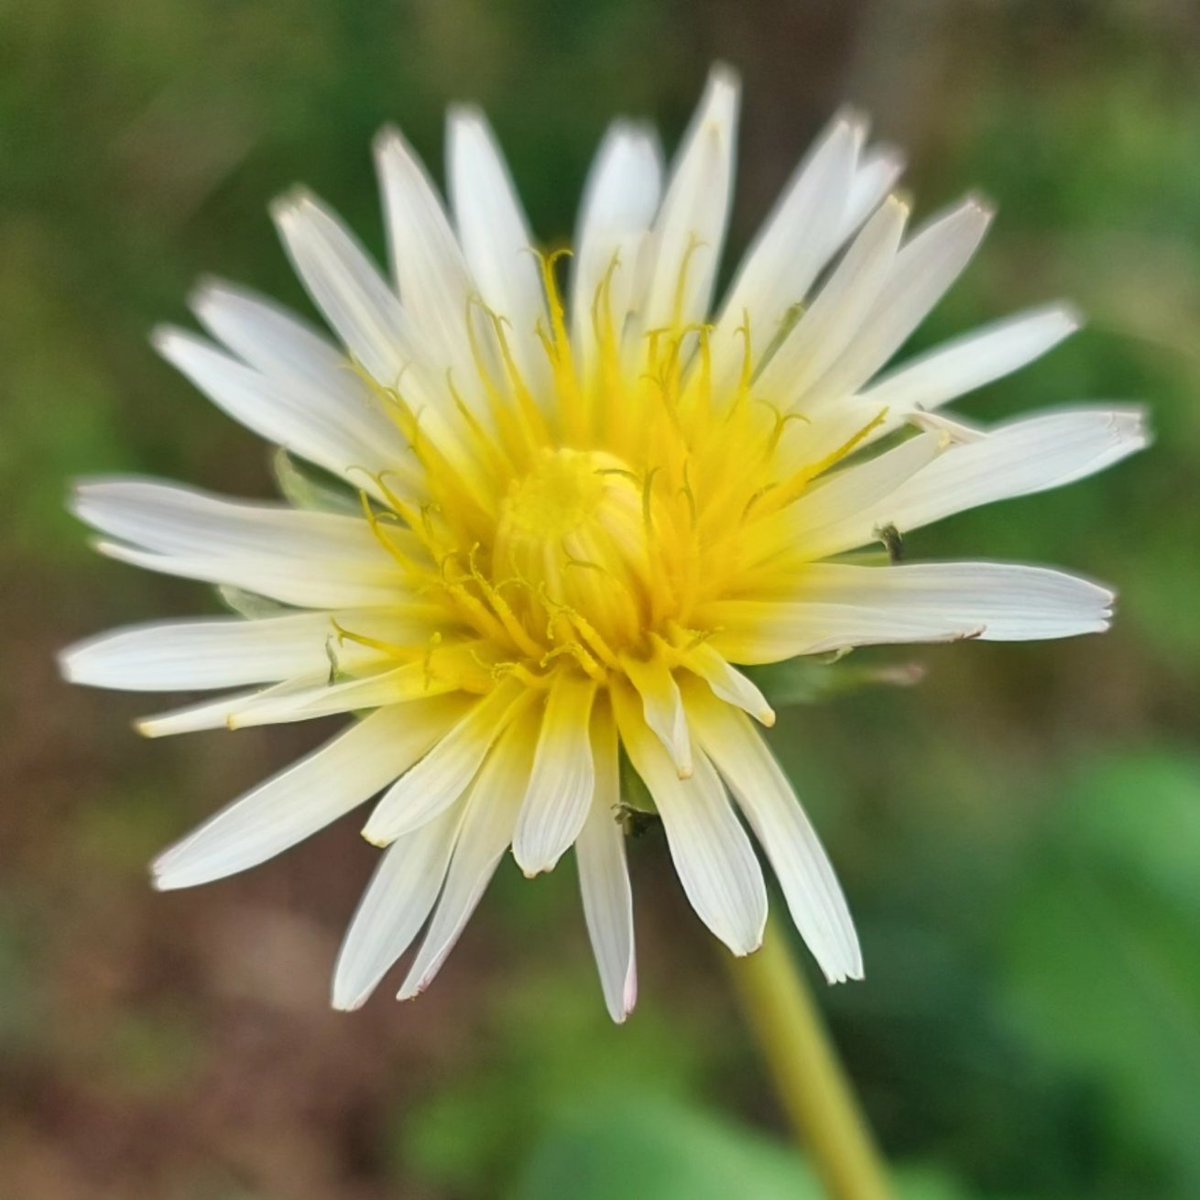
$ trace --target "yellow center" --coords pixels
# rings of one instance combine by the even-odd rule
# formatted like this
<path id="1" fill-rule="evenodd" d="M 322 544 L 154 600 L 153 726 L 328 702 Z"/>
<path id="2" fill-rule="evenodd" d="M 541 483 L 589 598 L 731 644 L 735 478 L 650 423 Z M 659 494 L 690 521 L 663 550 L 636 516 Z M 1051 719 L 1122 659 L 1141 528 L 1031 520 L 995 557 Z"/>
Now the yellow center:
<path id="1" fill-rule="evenodd" d="M 563 539 L 584 524 L 593 514 L 603 495 L 604 487 L 597 462 L 590 454 L 567 449 L 545 451 L 541 460 L 525 478 L 514 483 L 503 503 L 499 525 L 501 536 L 538 541 Z"/>
<path id="2" fill-rule="evenodd" d="M 707 328 L 685 327 L 655 332 L 631 351 L 607 316 L 606 279 L 593 307 L 596 360 L 585 376 L 574 358 L 550 261 L 544 264 L 551 328 L 538 331 L 549 363 L 550 393 L 535 396 L 516 365 L 503 320 L 481 309 L 471 314 L 474 329 L 487 333 L 472 345 L 478 379 L 451 386 L 462 421 L 440 419 L 402 387 L 381 391 L 423 469 L 419 494 L 407 497 L 385 477 L 377 481 L 388 507 L 364 499 L 364 510 L 382 544 L 405 566 L 414 593 L 443 612 L 432 647 L 391 647 L 392 658 L 424 658 L 430 684 L 485 692 L 508 673 L 533 686 L 547 686 L 558 670 L 582 671 L 602 685 L 635 662 L 657 657 L 673 668 L 715 631 L 703 619 L 706 604 L 739 595 L 779 593 L 802 557 L 789 534 L 786 512 L 814 478 L 850 452 L 870 429 L 813 431 L 755 394 L 747 328 L 741 377 L 719 388 L 713 386 Z"/>

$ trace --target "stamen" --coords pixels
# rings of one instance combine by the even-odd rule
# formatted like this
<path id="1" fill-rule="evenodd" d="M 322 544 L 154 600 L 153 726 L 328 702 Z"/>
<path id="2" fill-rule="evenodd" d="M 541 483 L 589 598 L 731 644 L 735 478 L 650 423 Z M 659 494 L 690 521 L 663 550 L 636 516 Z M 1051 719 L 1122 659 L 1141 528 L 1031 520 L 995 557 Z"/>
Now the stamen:
<path id="1" fill-rule="evenodd" d="M 515 469 L 512 459 L 505 454 L 500 443 L 485 431 L 471 408 L 462 397 L 454 382 L 452 368 L 447 368 L 445 377 L 448 389 L 457 409 L 475 438 L 482 452 L 492 460 L 492 465 L 498 477 L 503 477 L 512 473 Z"/>
<path id="2" fill-rule="evenodd" d="M 621 265 L 619 249 L 613 253 L 607 268 L 594 292 L 591 308 L 593 331 L 598 343 L 603 344 L 607 341 L 615 341 L 615 333 L 611 311 L 611 290 L 613 277 Z"/>
<path id="3" fill-rule="evenodd" d="M 643 522 L 648 537 L 653 537 L 654 531 L 652 516 L 652 490 L 655 477 L 661 470 L 661 466 L 654 466 L 647 473 L 642 483 L 642 510 Z"/>
<path id="4" fill-rule="evenodd" d="M 569 655 L 576 660 L 590 678 L 599 683 L 607 683 L 607 676 L 605 672 L 591 655 L 577 642 L 571 642 L 556 647 L 545 654 L 538 664 L 544 668 L 553 660 L 564 655 Z"/>
<path id="5" fill-rule="evenodd" d="M 769 511 L 773 512 L 785 507 L 799 497 L 810 483 L 853 452 L 874 430 L 884 423 L 888 411 L 885 407 L 838 448 L 814 464 L 796 473 L 791 480 L 776 489 Z"/>
<path id="6" fill-rule="evenodd" d="M 498 327 L 497 317 L 476 293 L 467 299 L 467 328 L 469 347 L 476 370 L 487 395 L 499 435 L 509 443 L 510 452 L 518 458 L 526 458 L 537 444 L 518 418 L 522 415 L 519 406 L 513 406 L 493 376 L 472 317 L 472 309 L 478 308 L 491 324 L 494 332 Z"/>
<path id="7" fill-rule="evenodd" d="M 766 445 L 764 458 L 768 458 L 775 453 L 788 423 L 794 421 L 812 426 L 811 418 L 801 413 L 795 412 L 784 413 L 776 406 L 765 400 L 757 399 L 756 402 L 767 407 L 774 417 L 774 427 Z"/>
<path id="8" fill-rule="evenodd" d="M 516 395 L 525 427 L 524 431 L 531 447 L 543 444 L 547 439 L 548 433 L 542 412 L 534 400 L 513 356 L 506 329 L 511 329 L 511 321 L 487 309 L 492 320 L 503 362 Z"/>
<path id="9" fill-rule="evenodd" d="M 507 678 L 515 678 L 526 687 L 541 690 L 549 689 L 551 678 L 545 675 L 536 675 L 527 668 L 523 663 L 516 661 L 505 661 L 493 664 L 490 668 L 490 673 L 493 680 L 498 681 Z"/>
<path id="10" fill-rule="evenodd" d="M 687 279 L 695 252 L 708 245 L 693 232 L 689 239 L 689 244 L 685 252 L 676 284 L 672 325 L 677 327 L 681 325 L 686 292 Z"/>
<path id="11" fill-rule="evenodd" d="M 479 570 L 476 564 L 476 555 L 480 548 L 477 542 L 472 548 L 468 557 L 469 571 L 503 626 L 519 649 L 532 657 L 541 652 L 542 648 L 529 634 L 517 618 L 512 609 L 496 589 Z"/>
<path id="12" fill-rule="evenodd" d="M 566 325 L 565 310 L 555 271 L 558 262 L 572 253 L 567 249 L 561 248 L 547 255 L 538 255 L 550 317 L 551 327 L 548 337 L 543 330 L 539 335 L 554 371 L 560 409 L 567 437 L 576 442 L 585 441 L 589 434 L 590 416 L 580 390 L 569 333 Z"/>
<path id="13" fill-rule="evenodd" d="M 396 648 L 390 643 L 348 630 L 340 624 L 336 618 L 331 618 L 331 623 L 335 631 L 338 644 L 342 645 L 347 641 L 364 646 L 390 655 Z"/>
<path id="14" fill-rule="evenodd" d="M 697 525 L 697 507 L 695 495 L 692 489 L 689 477 L 689 462 L 685 462 L 683 468 L 683 483 L 678 493 L 684 496 L 688 505 L 690 521 L 693 528 Z"/>
<path id="15" fill-rule="evenodd" d="M 749 307 L 744 307 L 742 323 L 738 326 L 735 332 L 743 336 L 744 343 L 741 370 L 738 387 L 738 401 L 749 394 L 753 373 L 753 361 L 751 319 Z"/>
<path id="16" fill-rule="evenodd" d="M 612 670 L 619 670 L 619 657 L 598 632 L 578 611 L 567 605 L 554 601 L 547 595 L 543 595 L 543 602 L 554 611 L 554 615 L 564 618 L 580 635 L 588 645 L 588 649 L 602 662 Z"/>
<path id="17" fill-rule="evenodd" d="M 360 491 L 359 496 L 364 515 L 375 538 L 388 554 L 411 575 L 419 576 L 425 573 L 389 539 L 383 531 L 383 526 L 386 522 L 386 518 L 397 520 L 396 514 L 375 512 L 369 496 L 365 491 Z"/>
<path id="18" fill-rule="evenodd" d="M 793 331 L 806 311 L 805 303 L 798 301 L 789 306 L 754 371 L 753 379 L 757 379 L 763 370 Z"/>
<path id="19" fill-rule="evenodd" d="M 442 644 L 442 636 L 440 631 L 435 631 L 430 637 L 424 660 L 424 667 L 425 685 L 427 690 L 432 686 L 433 678 L 433 656 L 435 651 Z M 470 652 L 474 654 L 473 647 Z"/>

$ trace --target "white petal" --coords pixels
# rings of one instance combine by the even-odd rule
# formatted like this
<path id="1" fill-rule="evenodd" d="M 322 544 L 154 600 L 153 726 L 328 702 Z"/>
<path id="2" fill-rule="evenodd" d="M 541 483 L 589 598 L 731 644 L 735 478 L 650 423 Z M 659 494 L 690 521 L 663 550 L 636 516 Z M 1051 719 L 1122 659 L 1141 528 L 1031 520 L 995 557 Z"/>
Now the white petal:
<path id="1" fill-rule="evenodd" d="M 394 387 L 413 357 L 414 335 L 397 298 L 351 233 L 311 195 L 299 189 L 277 201 L 271 210 L 290 258 L 311 297 L 350 352 L 376 380 L 386 387 Z"/>
<path id="2" fill-rule="evenodd" d="M 346 401 L 359 399 L 368 389 L 351 373 L 346 355 L 305 321 L 267 297 L 261 296 L 249 289 L 221 280 L 207 279 L 192 293 L 189 304 L 203 326 L 248 366 L 273 379 Z"/>
<path id="3" fill-rule="evenodd" d="M 575 845 L 584 914 L 609 1014 L 614 1022 L 622 1023 L 636 1004 L 637 982 L 632 896 L 625 851 L 625 837 L 616 819 L 620 799 L 617 738 L 614 721 L 607 705 L 600 704 L 593 715 L 592 736 L 596 780 L 594 797 Z"/>
<path id="4" fill-rule="evenodd" d="M 755 392 L 777 402 L 794 400 L 833 363 L 853 339 L 874 304 L 892 269 L 909 209 L 893 197 L 885 203 L 862 230 L 792 332 L 763 367 Z"/>
<path id="5" fill-rule="evenodd" d="M 886 197 L 902 174 L 905 164 L 903 155 L 892 146 L 877 146 L 863 155 L 850 188 L 840 225 L 835 233 L 835 241 L 838 246 L 854 233 Z"/>
<path id="6" fill-rule="evenodd" d="M 917 409 L 930 410 L 1003 377 L 1037 359 L 1079 328 L 1082 322 L 1078 313 L 1067 305 L 1054 305 L 1006 318 L 941 345 L 894 370 L 862 394 L 862 399 L 888 407 L 892 416 Z"/>
<path id="7" fill-rule="evenodd" d="M 137 719 L 134 723 L 135 728 L 143 737 L 154 738 L 226 727 L 230 712 L 240 706 L 250 702 L 259 694 L 258 688 L 238 693 L 226 693 L 214 699 L 175 708 L 165 712 Z"/>
<path id="8" fill-rule="evenodd" d="M 386 472 L 406 479 L 412 475 L 413 458 L 396 425 L 371 406 L 370 395 L 346 365 L 337 391 L 322 391 L 303 383 L 270 378 L 226 355 L 203 340 L 179 330 L 163 328 L 156 331 L 153 339 L 156 349 L 225 412 L 262 437 L 346 479 L 357 488 L 365 488 L 379 499 L 380 493 L 370 476 Z"/>
<path id="9" fill-rule="evenodd" d="M 855 460 L 850 457 L 869 444 L 876 428 L 887 420 L 887 411 L 853 398 L 842 404 L 829 406 L 816 413 L 792 414 L 803 419 L 784 421 L 778 437 L 775 454 L 775 473 L 785 479 L 793 475 L 803 476 L 813 488 Z"/>
<path id="10" fill-rule="evenodd" d="M 765 726 L 772 727 L 777 716 L 760 689 L 746 676 L 734 668 L 706 642 L 701 642 L 682 653 L 682 663 L 706 682 L 716 696 L 748 713 Z"/>
<path id="11" fill-rule="evenodd" d="M 861 462 L 855 461 L 818 481 L 793 504 L 771 519 L 775 538 L 807 559 L 819 559 L 843 549 L 846 525 L 857 525 L 856 518 L 865 510 L 875 511 L 899 486 L 933 461 L 941 448 L 937 435 L 923 433 L 874 458 Z"/>
<path id="12" fill-rule="evenodd" d="M 60 653 L 60 665 L 66 678 L 75 683 L 137 691 L 179 691 L 242 686 L 247 684 L 273 682 L 298 675 L 319 673 L 328 667 L 326 640 L 335 633 L 331 613 L 314 612 L 255 620 L 213 618 L 188 621 L 159 622 L 123 628 L 79 642 Z"/>
<path id="13" fill-rule="evenodd" d="M 298 241 L 292 255 L 306 255 L 310 273 L 298 268 L 313 295 L 345 310 L 337 320 L 326 315 L 351 352 L 385 388 L 396 389 L 397 395 L 383 394 L 365 380 L 345 352 L 332 345 L 292 313 L 250 290 L 220 281 L 208 281 L 195 291 L 190 303 L 203 326 L 270 382 L 259 384 L 254 398 L 243 396 L 246 376 L 211 369 L 212 359 L 192 358 L 195 366 L 168 355 L 214 401 L 263 435 L 288 446 L 288 440 L 266 431 L 234 405 L 289 403 L 328 440 L 347 444 L 336 465 L 322 461 L 297 444 L 296 452 L 341 473 L 353 467 L 351 483 L 378 494 L 362 468 L 392 477 L 408 484 L 419 469 L 396 420 L 398 397 L 420 414 L 421 433 L 456 460 L 462 454 L 445 423 L 443 374 L 418 353 L 414 332 L 394 294 L 348 233 L 314 201 L 284 199 L 276 208 L 287 214 L 286 227 Z M 312 432 L 292 431 L 292 438 L 311 437 Z M 204 342 L 191 339 L 194 344 L 211 352 Z"/>
<path id="14" fill-rule="evenodd" d="M 619 264 L 614 275 L 609 307 L 617 335 L 623 331 L 637 267 L 636 252 L 657 211 L 662 187 L 663 165 L 658 141 L 651 128 L 619 120 L 609 128 L 593 163 L 586 183 L 575 240 L 571 308 L 573 345 L 580 347 L 585 378 L 593 368 L 596 341 L 591 311 L 600 284 L 618 254 Z"/>
<path id="15" fill-rule="evenodd" d="M 591 804 L 595 783 L 595 774 L 589 728 L 596 687 L 592 680 L 560 672 L 553 683 L 542 719 L 534 763 L 513 839 L 514 858 L 529 878 L 552 869 L 577 836 Z"/>
<path id="16" fill-rule="evenodd" d="M 732 192 L 739 86 L 737 79 L 726 67 L 715 68 L 677 159 L 658 217 L 651 233 L 653 258 L 641 314 L 641 330 L 687 326 L 703 319 L 707 313 L 723 247 Z"/>
<path id="17" fill-rule="evenodd" d="M 831 541 L 830 554 L 867 544 L 875 538 L 874 529 L 890 523 L 904 533 L 958 512 L 997 501 L 1063 486 L 1102 470 L 1146 446 L 1149 440 L 1143 411 L 1136 408 L 1101 409 L 1080 407 L 1021 419 L 993 427 L 979 440 L 949 448 L 880 502 L 846 521 Z"/>
<path id="18" fill-rule="evenodd" d="M 237 356 L 287 394 L 286 398 L 329 439 L 339 434 L 352 452 L 336 470 L 356 465 L 403 475 L 414 469 L 410 451 L 388 404 L 358 375 L 344 350 L 330 343 L 292 312 L 246 288 L 222 280 L 207 279 L 194 291 L 189 302 L 200 323 Z M 228 403 L 215 394 L 221 376 L 206 379 L 179 357 L 167 356 L 223 408 Z M 362 472 L 356 472 L 355 483 L 364 487 Z"/>
<path id="19" fill-rule="evenodd" d="M 539 324 L 546 326 L 547 310 L 539 268 L 528 223 L 500 149 L 482 113 L 474 109 L 461 108 L 450 112 L 448 127 L 448 175 L 450 196 L 463 253 L 484 302 L 509 323 L 508 330 L 516 363 L 533 396 L 545 395 L 551 380 L 550 364 L 535 334 Z"/>
<path id="20" fill-rule="evenodd" d="M 320 513 L 302 512 L 280 504 L 232 501 L 184 486 L 131 477 L 80 481 L 74 490 L 75 514 L 101 531 L 159 553 L 260 554 L 276 539 L 287 538 L 287 553 L 309 558 L 342 557 L 374 564 L 380 560 L 380 550 L 365 520 Z"/>
<path id="21" fill-rule="evenodd" d="M 794 922 L 830 983 L 863 978 L 862 958 L 856 932 L 842 892 L 828 858 L 788 781 L 762 738 L 742 715 L 710 697 L 691 691 L 688 702 L 699 740 L 725 779 L 767 853 L 785 895 Z"/>
<path id="22" fill-rule="evenodd" d="M 817 275 L 833 251 L 835 234 L 840 226 L 862 136 L 861 125 L 846 114 L 835 120 L 801 163 L 744 258 L 712 336 L 714 381 L 718 390 L 735 382 L 741 367 L 740 337 L 735 333 L 749 314 L 754 345 L 759 354 L 770 344 L 791 306 L 804 300 Z"/>
<path id="23" fill-rule="evenodd" d="M 913 615 L 887 608 L 811 603 L 733 600 L 717 602 L 704 608 L 704 618 L 722 624 L 712 639 L 715 649 L 734 662 L 751 665 L 778 662 L 801 655 L 825 653 L 844 648 L 883 644 L 929 643 L 962 640 L 981 636 L 982 626 L 963 613 L 935 616 Z"/>
<path id="24" fill-rule="evenodd" d="M 892 357 L 960 275 L 981 242 L 993 213 L 973 198 L 949 214 L 928 223 L 896 255 L 890 275 L 865 320 L 838 360 L 813 383 L 805 402 L 814 405 L 854 393 Z"/>
<path id="25" fill-rule="evenodd" d="M 425 662 L 418 661 L 380 670 L 376 662 L 373 673 L 331 684 L 327 673 L 315 679 L 290 681 L 259 693 L 248 700 L 233 704 L 227 713 L 225 723 L 231 730 L 278 723 L 308 720 L 325 716 L 360 711 L 432 697 L 455 690 L 457 684 L 431 676 Z"/>
<path id="26" fill-rule="evenodd" d="M 219 728 L 231 729 L 259 724 L 303 718 L 303 705 L 330 690 L 336 697 L 341 692 L 329 683 L 328 659 L 325 668 L 303 676 L 288 678 L 268 688 L 235 693 L 226 693 L 216 699 L 195 703 L 138 719 L 134 727 L 145 737 L 159 737 Z M 255 720 L 252 716 L 260 709 L 266 709 L 265 719 Z M 353 706 L 349 706 L 332 712 L 353 711 Z"/>
<path id="27" fill-rule="evenodd" d="M 332 994 L 333 1007 L 347 1012 L 364 1004 L 388 970 L 404 954 L 424 924 L 442 888 L 453 847 L 461 825 L 464 804 L 456 804 L 425 825 L 395 842 L 386 850 L 360 902 L 340 948 L 334 975 Z"/>
<path id="28" fill-rule="evenodd" d="M 132 544 L 133 549 L 104 542 L 100 548 L 111 556 L 156 570 L 231 585 L 293 605 L 334 608 L 385 603 L 404 595 L 402 570 L 379 542 L 366 521 L 348 516 L 292 510 L 286 506 L 231 502 L 191 489 L 138 479 L 82 481 L 76 488 L 71 506 L 78 517 L 104 533 Z M 406 532 L 388 527 L 386 536 L 399 550 L 420 555 L 415 538 Z"/>
<path id="29" fill-rule="evenodd" d="M 650 791 L 663 822 L 673 860 L 685 893 L 701 920 L 737 955 L 749 954 L 760 945 L 767 912 L 767 900 L 761 870 L 749 840 L 733 812 L 718 776 L 705 756 L 696 754 L 694 775 L 682 781 L 661 744 L 644 723 L 641 708 L 632 689 L 617 684 L 612 690 L 621 739 L 632 763 Z"/>
<path id="30" fill-rule="evenodd" d="M 437 193 L 416 156 L 397 130 L 387 127 L 376 138 L 375 152 L 383 199 L 392 269 L 407 317 L 419 332 L 427 354 L 443 367 L 453 366 L 461 379 L 475 378 L 467 335 L 468 302 L 474 288 L 461 251 Z"/>
<path id="31" fill-rule="evenodd" d="M 469 711 L 425 757 L 384 795 L 374 809 L 363 831 L 363 836 L 376 845 L 384 846 L 436 816 L 466 791 L 492 745 L 515 714 L 514 709 L 528 698 L 514 682 L 504 681 L 475 703 Z"/>
<path id="32" fill-rule="evenodd" d="M 403 1000 L 413 998 L 429 985 L 455 944 L 512 839 L 517 813 L 529 775 L 534 741 L 533 725 L 527 718 L 513 723 L 495 745 L 472 787 L 444 887 L 434 915 L 420 949 L 396 998 Z"/>
<path id="33" fill-rule="evenodd" d="M 93 543 L 96 550 L 108 557 L 146 570 L 213 583 L 302 608 L 326 608 L 384 605 L 397 594 L 397 581 L 381 582 L 362 573 L 347 571 L 343 578 L 331 577 L 321 570 L 322 563 L 305 563 L 298 560 L 266 563 L 268 570 L 244 557 L 225 558 L 195 555 L 165 555 L 130 547 L 121 543 L 99 540 Z"/>
<path id="34" fill-rule="evenodd" d="M 715 648 L 737 662 L 766 662 L 867 644 L 929 642 L 970 638 L 999 641 L 1059 638 L 1105 630 L 1111 617 L 1112 592 L 1080 578 L 1049 569 L 1002 563 L 926 563 L 876 568 L 824 563 L 805 567 L 795 578 L 796 602 L 722 601 L 707 607 L 704 618 L 722 627 L 712 640 Z"/>
<path id="35" fill-rule="evenodd" d="M 181 888 L 211 881 L 251 867 L 283 851 L 367 800 L 405 769 L 439 736 L 456 711 L 451 703 L 438 701 L 376 712 L 239 799 L 162 855 L 154 864 L 155 885 L 161 889 Z"/>
<path id="36" fill-rule="evenodd" d="M 658 737 L 670 756 L 680 779 L 689 778 L 693 769 L 691 748 L 686 716 L 679 688 L 663 657 L 656 653 L 650 660 L 642 660 L 629 656 L 623 656 L 621 662 L 626 675 L 641 698 L 645 723 Z"/>
<path id="37" fill-rule="evenodd" d="M 923 410 L 917 410 L 907 415 L 906 422 L 917 430 L 937 436 L 943 448 L 986 440 L 987 431 L 979 425 L 961 420 L 942 412 L 927 412 Z"/>
<path id="38" fill-rule="evenodd" d="M 983 626 L 983 640 L 1024 640 L 1100 631 L 1107 627 L 1114 598 L 1113 592 L 1092 582 L 1061 571 L 1027 565 L 990 562 L 933 562 L 874 567 L 824 563 L 812 564 L 797 577 L 797 593 L 816 602 L 862 606 L 891 606 L 906 615 L 936 616 L 967 612 L 972 623 Z"/>

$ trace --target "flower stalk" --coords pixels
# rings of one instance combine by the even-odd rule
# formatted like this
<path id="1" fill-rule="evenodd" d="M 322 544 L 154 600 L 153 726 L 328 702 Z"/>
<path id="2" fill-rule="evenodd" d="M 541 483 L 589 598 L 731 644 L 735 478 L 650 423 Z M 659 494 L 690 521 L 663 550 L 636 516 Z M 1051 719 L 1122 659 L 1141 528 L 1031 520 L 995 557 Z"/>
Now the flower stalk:
<path id="1" fill-rule="evenodd" d="M 792 952 L 788 937 L 772 912 L 760 951 L 742 958 L 721 955 L 728 962 L 735 991 L 794 1132 L 805 1147 L 830 1196 L 837 1200 L 890 1200 L 891 1193 L 880 1154 L 808 986 Z"/>

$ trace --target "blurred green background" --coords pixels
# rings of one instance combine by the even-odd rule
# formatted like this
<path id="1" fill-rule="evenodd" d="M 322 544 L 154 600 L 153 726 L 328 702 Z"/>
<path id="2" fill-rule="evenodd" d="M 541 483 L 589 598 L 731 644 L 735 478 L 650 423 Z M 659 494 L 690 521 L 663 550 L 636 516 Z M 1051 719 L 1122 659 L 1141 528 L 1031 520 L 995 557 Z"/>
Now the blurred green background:
<path id="1" fill-rule="evenodd" d="M 909 149 L 908 185 L 926 212 L 977 186 L 1001 209 L 980 259 L 919 336 L 920 345 L 1023 306 L 1065 294 L 1091 315 L 1090 328 L 1035 366 L 971 399 L 963 411 L 990 418 L 1069 400 L 1146 399 L 1159 437 L 1152 451 L 1076 488 L 963 516 L 909 539 L 912 556 L 981 555 L 1061 563 L 1119 584 L 1123 604 L 1113 633 L 1069 643 L 931 648 L 924 685 L 792 710 L 776 739 L 837 865 L 863 934 L 868 980 L 819 994 L 908 1200 L 1200 1196 L 1200 553 L 1200 11 L 1186 0 L 692 4 L 667 0 L 440 0 L 363 4 L 323 0 L 5 0 L 0 5 L 0 426 L 3 802 L 0 819 L 0 1194 L 18 1200 L 289 1200 L 814 1197 L 728 994 L 718 954 L 682 901 L 658 833 L 632 843 L 643 999 L 626 1028 L 611 1028 L 599 999 L 570 867 L 529 886 L 506 866 L 431 994 L 402 1008 L 382 993 L 354 1017 L 327 1010 L 332 955 L 374 858 L 351 820 L 253 873 L 188 894 L 152 894 L 147 860 L 220 804 L 328 733 L 305 726 L 144 744 L 128 728 L 148 699 L 68 689 L 55 678 L 54 650 L 111 624 L 216 607 L 204 589 L 98 560 L 62 507 L 66 480 L 78 473 L 139 470 L 251 496 L 268 492 L 267 452 L 155 359 L 144 336 L 157 320 L 183 320 L 190 284 L 208 270 L 303 304 L 267 221 L 265 203 L 297 179 L 313 185 L 377 248 L 383 242 L 367 143 L 378 125 L 395 118 L 438 170 L 443 105 L 467 97 L 487 106 L 542 238 L 565 237 L 591 150 L 614 112 L 652 115 L 672 143 L 716 56 L 736 64 L 747 86 L 733 246 L 743 246 L 814 131 L 847 99 L 874 113 L 876 133 Z"/>

